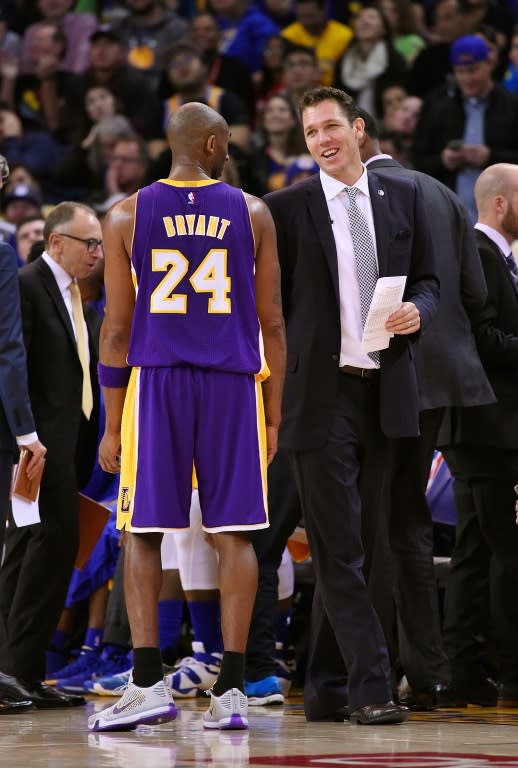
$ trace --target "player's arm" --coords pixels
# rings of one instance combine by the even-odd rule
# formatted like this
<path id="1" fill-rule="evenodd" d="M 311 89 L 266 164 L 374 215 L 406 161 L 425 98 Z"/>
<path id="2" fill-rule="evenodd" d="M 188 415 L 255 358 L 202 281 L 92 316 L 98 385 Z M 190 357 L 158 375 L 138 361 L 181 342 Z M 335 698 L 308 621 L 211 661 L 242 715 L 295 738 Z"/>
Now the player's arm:
<path id="1" fill-rule="evenodd" d="M 257 198 L 246 195 L 254 231 L 256 251 L 255 280 L 257 310 L 262 332 L 265 356 L 270 372 L 270 377 L 262 383 L 265 412 L 268 447 L 268 461 L 272 461 L 277 449 L 277 438 L 281 417 L 281 405 L 286 363 L 286 343 L 285 328 L 282 310 L 280 268 L 278 260 L 275 227 L 271 214 L 265 203 Z"/>
<path id="2" fill-rule="evenodd" d="M 130 256 L 136 196 L 132 196 L 112 208 L 108 213 L 103 223 L 103 237 L 105 256 L 105 271 L 104 276 L 106 296 L 106 308 L 100 336 L 99 375 L 103 390 L 106 413 L 105 431 L 99 449 L 99 463 L 104 470 L 110 472 L 119 472 L 118 457 L 120 452 L 122 412 L 130 372 L 126 360 L 129 344 L 135 297 L 135 292 L 131 272 Z"/>

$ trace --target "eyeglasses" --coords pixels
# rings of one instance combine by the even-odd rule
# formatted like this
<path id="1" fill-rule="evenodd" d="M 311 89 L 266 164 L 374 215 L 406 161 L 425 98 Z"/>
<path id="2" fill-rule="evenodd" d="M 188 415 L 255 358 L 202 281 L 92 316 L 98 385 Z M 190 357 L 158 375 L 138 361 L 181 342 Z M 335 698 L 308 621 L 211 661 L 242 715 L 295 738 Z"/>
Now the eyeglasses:
<path id="1" fill-rule="evenodd" d="M 87 253 L 94 253 L 98 247 L 103 249 L 103 241 L 93 238 L 83 238 L 72 235 L 66 233 L 54 232 L 57 234 L 84 243 L 86 247 Z"/>
<path id="2" fill-rule="evenodd" d="M 86 247 L 87 253 L 94 253 L 99 246 L 103 250 L 103 241 L 93 238 L 83 238 L 72 235 L 66 233 L 54 232 L 57 234 L 84 243 Z"/>

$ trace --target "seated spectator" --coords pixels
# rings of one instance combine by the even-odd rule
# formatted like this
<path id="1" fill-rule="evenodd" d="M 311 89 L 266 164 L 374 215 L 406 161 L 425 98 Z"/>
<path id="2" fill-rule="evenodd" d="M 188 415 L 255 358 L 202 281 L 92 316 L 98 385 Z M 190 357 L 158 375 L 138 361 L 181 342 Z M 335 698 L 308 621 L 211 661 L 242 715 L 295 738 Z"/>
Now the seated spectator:
<path id="1" fill-rule="evenodd" d="M 338 65 L 336 85 L 349 93 L 356 100 L 357 104 L 376 118 L 380 118 L 382 114 L 382 94 L 387 85 L 404 84 L 407 71 L 405 60 L 395 49 L 391 39 L 391 31 L 387 21 L 379 9 L 374 7 L 364 7 L 356 16 L 353 23 L 354 37 Z"/>
<path id="2" fill-rule="evenodd" d="M 450 52 L 454 78 L 453 82 L 433 92 L 425 99 L 416 128 L 414 156 L 416 168 L 434 176 L 454 190 L 468 209 L 475 224 L 476 218 L 476 209 L 473 193 L 474 184 L 483 169 L 494 163 L 518 163 L 518 98 L 492 79 L 492 64 L 487 44 L 480 37 L 469 35 L 458 38 L 452 45 Z"/>
<path id="3" fill-rule="evenodd" d="M 383 127 L 387 131 L 397 134 L 400 148 L 398 157 L 396 159 L 408 168 L 413 168 L 413 153 L 416 127 L 423 101 L 415 96 L 405 96 L 393 112 L 389 113 L 383 123 Z"/>
<path id="4" fill-rule="evenodd" d="M 22 266 L 28 263 L 29 255 L 32 247 L 34 243 L 39 242 L 43 240 L 43 232 L 45 220 L 42 216 L 36 215 L 32 215 L 21 219 L 18 224 L 16 230 L 16 250 L 19 263 Z"/>
<path id="5" fill-rule="evenodd" d="M 63 159 L 56 170 L 56 177 L 61 183 L 69 185 L 73 184 L 75 180 L 80 183 L 76 196 L 85 199 L 90 196 L 103 196 L 105 176 L 111 154 L 116 142 L 119 138 L 132 136 L 134 132 L 130 121 L 122 115 L 113 115 L 102 118 L 95 126 L 95 130 L 91 141 L 83 141 L 73 146 Z"/>
<path id="6" fill-rule="evenodd" d="M 437 0 L 434 9 L 433 38 L 430 44 L 421 50 L 415 59 L 409 72 L 407 80 L 407 88 L 409 93 L 423 98 L 435 88 L 444 85 L 451 72 L 451 65 L 449 55 L 450 44 L 458 37 L 464 33 L 464 19 L 461 13 L 459 0 Z"/>
<path id="7" fill-rule="evenodd" d="M 253 74 L 261 68 L 264 49 L 268 40 L 279 31 L 278 27 L 271 19 L 252 4 L 251 0 L 210 0 L 209 9 L 214 13 L 223 32 L 223 37 L 220 51 L 224 54 L 234 56 L 247 66 Z"/>
<path id="8" fill-rule="evenodd" d="M 43 22 L 37 26 L 32 37 L 33 41 L 30 52 L 32 65 L 30 73 L 20 73 L 16 80 L 12 104 L 22 120 L 24 127 L 29 130 L 42 130 L 51 132 L 61 141 L 64 137 L 62 132 L 63 124 L 63 110 L 66 88 L 71 75 L 61 69 L 61 64 L 66 53 L 67 40 L 60 25 L 49 22 Z"/>
<path id="9" fill-rule="evenodd" d="M 292 102 L 297 110 L 300 99 L 305 91 L 320 84 L 321 78 L 321 73 L 314 49 L 297 46 L 287 50 L 283 63 L 283 70 L 284 92 Z"/>
<path id="10" fill-rule="evenodd" d="M 60 69 L 65 72 L 80 73 L 88 67 L 88 54 L 90 37 L 97 25 L 97 19 L 90 13 L 75 13 L 71 11 L 75 0 L 37 0 L 38 9 L 41 15 L 41 19 L 28 27 L 23 35 L 20 62 L 20 71 L 23 75 L 36 73 L 33 51 L 37 32 L 41 26 L 49 22 L 58 26 L 64 32 L 66 39 L 66 53 L 60 64 Z"/>
<path id="11" fill-rule="evenodd" d="M 146 75 L 149 84 L 153 91 L 157 91 L 161 72 L 165 68 L 167 51 L 170 45 L 188 36 L 188 24 L 186 20 L 181 18 L 171 7 L 165 9 L 161 0 L 123 0 L 123 4 L 129 12 L 116 26 L 126 46 L 129 64 Z"/>
<path id="12" fill-rule="evenodd" d="M 503 84 L 506 89 L 514 93 L 518 93 L 518 27 L 515 27 L 511 41 L 511 46 L 509 52 L 509 57 L 508 64 L 503 81 Z"/>
<path id="13" fill-rule="evenodd" d="M 83 74 L 74 77 L 69 84 L 67 92 L 67 125 L 74 125 L 75 116 L 82 113 L 86 91 L 94 85 L 103 85 L 116 95 L 123 115 L 129 119 L 135 131 L 147 141 L 161 137 L 162 131 L 161 109 L 158 98 L 150 88 L 146 76 L 136 70 L 127 63 L 126 49 L 120 34 L 112 27 L 103 25 L 92 34 L 89 58 L 89 66 Z"/>
<path id="14" fill-rule="evenodd" d="M 258 114 L 263 110 L 265 100 L 277 93 L 284 91 L 285 87 L 284 78 L 284 59 L 287 51 L 291 49 L 291 44 L 280 35 L 274 35 L 266 44 L 263 55 L 263 65 L 261 69 L 254 74 L 255 109 Z"/>
<path id="15" fill-rule="evenodd" d="M 259 145 L 252 155 L 250 162 L 250 192 L 259 196 L 280 189 L 286 185 L 286 175 L 287 169 L 297 156 L 303 153 L 305 149 L 299 117 L 297 112 L 292 103 L 285 95 L 278 94 L 270 97 L 266 102 L 260 118 Z"/>
<path id="16" fill-rule="evenodd" d="M 382 108 L 381 121 L 385 127 L 392 127 L 391 124 L 395 114 L 401 104 L 408 94 L 403 86 L 399 85 L 389 85 L 382 90 L 381 99 Z"/>
<path id="17" fill-rule="evenodd" d="M 0 103 L 0 151 L 7 159 L 11 167 L 18 165 L 24 165 L 33 176 L 38 180 L 45 192 L 45 197 L 52 196 L 53 186 L 52 181 L 55 169 L 62 155 L 63 150 L 48 133 L 39 131 L 24 131 L 21 121 L 13 111 L 4 108 Z"/>
<path id="18" fill-rule="evenodd" d="M 104 196 L 100 200 L 91 198 L 90 202 L 99 215 L 103 215 L 117 202 L 134 193 L 147 183 L 147 178 L 149 170 L 149 157 L 145 143 L 138 135 L 118 139 L 114 145 L 109 158 L 104 183 Z"/>
<path id="19" fill-rule="evenodd" d="M 293 44 L 314 49 L 321 71 L 321 80 L 323 85 L 332 85 L 335 67 L 351 41 L 353 34 L 350 27 L 328 18 L 325 0 L 295 0 L 295 9 L 296 21 L 284 29 L 281 34 Z"/>
<path id="20" fill-rule="evenodd" d="M 16 228 L 20 223 L 24 219 L 31 216 L 42 216 L 42 202 L 37 190 L 24 184 L 19 184 L 13 188 L 6 190 L 2 200 L 2 212 L 5 220 Z"/>
<path id="21" fill-rule="evenodd" d="M 190 43 L 182 43 L 175 46 L 170 55 L 167 70 L 167 74 L 174 93 L 165 101 L 163 127 L 165 131 L 169 118 L 179 106 L 190 101 L 199 101 L 206 104 L 214 109 L 222 115 L 230 126 L 230 142 L 239 147 L 242 152 L 247 153 L 249 149 L 250 132 L 249 123 L 249 116 L 244 105 L 236 95 L 208 83 L 209 69 L 201 53 Z"/>
<path id="22" fill-rule="evenodd" d="M 416 15 L 414 12 L 414 4 L 409 0 L 378 0 L 377 4 L 390 25 L 394 47 L 404 58 L 408 66 L 412 63 L 417 55 L 426 45 L 425 40 L 417 32 L 418 28 Z"/>
<path id="23" fill-rule="evenodd" d="M 231 56 L 220 52 L 220 48 L 222 40 L 222 31 L 214 15 L 207 13 L 200 13 L 193 18 L 190 24 L 190 34 L 193 45 L 202 53 L 209 68 L 208 84 L 218 86 L 237 95 L 251 114 L 254 106 L 254 100 L 250 68 L 235 56 Z"/>

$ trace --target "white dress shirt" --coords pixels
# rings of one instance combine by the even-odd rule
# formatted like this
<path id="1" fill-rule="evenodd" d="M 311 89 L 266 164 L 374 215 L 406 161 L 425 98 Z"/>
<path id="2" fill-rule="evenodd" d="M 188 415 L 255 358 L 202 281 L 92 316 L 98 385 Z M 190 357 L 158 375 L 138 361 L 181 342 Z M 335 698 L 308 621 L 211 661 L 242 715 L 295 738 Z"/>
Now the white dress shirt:
<path id="1" fill-rule="evenodd" d="M 349 198 L 345 189 L 346 185 L 320 170 L 320 178 L 327 204 L 337 251 L 341 333 L 340 366 L 349 365 L 361 368 L 375 368 L 377 364 L 362 350 L 361 341 L 363 333 L 360 293 L 356 262 L 352 239 L 350 232 L 348 213 Z M 373 216 L 368 185 L 367 171 L 364 166 L 362 176 L 352 185 L 358 189 L 359 193 L 356 198 L 358 206 L 364 215 L 372 237 L 377 259 L 376 241 Z"/>
<path id="2" fill-rule="evenodd" d="M 52 272 L 63 299 L 70 319 L 76 341 L 77 343 L 77 333 L 74 320 L 72 308 L 72 301 L 70 287 L 74 280 L 45 250 L 40 257 L 47 263 Z M 88 329 L 85 322 L 84 324 L 86 337 L 88 340 Z"/>

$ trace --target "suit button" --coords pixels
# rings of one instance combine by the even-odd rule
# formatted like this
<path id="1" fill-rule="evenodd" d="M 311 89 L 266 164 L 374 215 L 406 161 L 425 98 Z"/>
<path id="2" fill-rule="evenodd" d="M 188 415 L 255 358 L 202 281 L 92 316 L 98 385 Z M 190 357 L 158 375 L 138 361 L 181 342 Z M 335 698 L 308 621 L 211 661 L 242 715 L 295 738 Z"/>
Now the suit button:
<path id="1" fill-rule="evenodd" d="M 337 354 L 333 354 L 332 356 L 332 360 L 334 361 L 338 361 L 339 360 L 339 356 Z"/>

